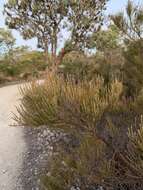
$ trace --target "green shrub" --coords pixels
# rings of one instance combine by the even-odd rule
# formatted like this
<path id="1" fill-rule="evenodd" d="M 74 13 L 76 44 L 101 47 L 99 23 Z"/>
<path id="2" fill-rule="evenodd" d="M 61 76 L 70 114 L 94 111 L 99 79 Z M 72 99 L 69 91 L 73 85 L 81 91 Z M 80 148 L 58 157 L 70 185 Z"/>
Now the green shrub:
<path id="1" fill-rule="evenodd" d="M 21 92 L 24 97 L 23 97 L 21 106 L 18 110 L 21 117 L 18 124 L 34 126 L 45 125 L 55 126 L 58 125 L 64 127 L 68 125 L 72 125 L 71 114 L 73 114 L 73 119 L 74 119 L 73 123 L 78 121 L 79 117 L 84 117 L 85 120 L 90 121 L 96 121 L 97 118 L 100 118 L 99 115 L 102 115 L 104 111 L 108 107 L 115 107 L 122 92 L 122 84 L 116 80 L 109 86 L 111 87 L 104 86 L 104 82 L 101 78 L 97 78 L 96 81 L 89 82 L 83 81 L 76 84 L 74 80 L 63 80 L 62 78 L 49 73 L 47 78 L 44 84 L 39 84 L 35 82 L 30 85 L 26 85 L 25 87 L 21 88 Z"/>
<path id="2" fill-rule="evenodd" d="M 88 70 L 89 64 L 89 60 L 91 60 L 87 58 L 87 56 L 82 53 L 76 52 L 72 52 L 68 54 L 64 57 L 64 58 L 61 65 L 59 67 L 59 73 L 62 73 L 66 79 L 67 78 L 70 77 L 75 79 L 76 80 L 82 80 L 87 77 Z"/>
<path id="3" fill-rule="evenodd" d="M 124 190 L 128 189 L 133 190 L 141 190 L 143 187 L 143 169 L 142 165 L 143 159 L 142 160 L 143 149 L 142 151 L 143 143 L 143 132 L 142 134 L 143 128 L 142 124 L 137 132 L 133 132 L 131 128 L 127 134 L 128 142 L 126 150 L 123 152 L 119 152 L 119 149 L 114 150 L 114 152 L 110 151 L 113 150 L 106 144 L 95 136 L 89 136 L 87 135 L 83 138 L 79 148 L 74 149 L 69 155 L 67 152 L 61 152 L 57 155 L 53 157 L 50 166 L 50 174 L 43 179 L 43 183 L 48 190 L 62 189 L 63 190 L 71 189 L 71 187 L 75 187 L 75 189 L 87 190 L 97 187 L 101 186 L 107 189 L 119 189 Z M 112 129 L 112 136 L 119 131 L 115 128 L 113 133 Z"/>
<path id="4" fill-rule="evenodd" d="M 143 143 L 142 140 L 142 121 L 140 125 L 134 123 L 134 119 L 135 115 L 127 109 L 120 109 L 123 104 L 120 98 L 123 88 L 122 83 L 116 80 L 109 85 L 105 87 L 103 79 L 99 78 L 91 82 L 83 81 L 79 83 L 75 83 L 74 80 L 66 80 L 66 81 L 50 72 L 45 82 L 41 84 L 34 82 L 20 89 L 23 96 L 21 105 L 17 109 L 19 114 L 14 117 L 18 125 L 33 126 L 47 125 L 51 130 L 60 131 L 72 135 L 81 142 L 73 148 L 70 148 L 71 144 L 69 145 L 70 151 L 67 152 L 67 148 L 58 147 L 58 153 L 53 155 L 53 160 L 50 165 L 50 172 L 48 176 L 44 177 L 43 182 L 46 187 L 51 190 L 58 189 L 69 189 L 72 187 L 78 187 L 82 190 L 85 190 L 96 186 L 101 186 L 107 188 L 119 188 L 124 187 L 132 189 L 135 187 L 138 189 L 142 187 L 142 150 Z"/>
<path id="5" fill-rule="evenodd" d="M 58 70 L 60 74 L 64 74 L 62 75 L 66 78 L 65 79 L 70 77 L 75 79 L 77 81 L 86 80 L 90 81 L 95 79 L 99 76 L 104 79 L 105 84 L 107 84 L 109 83 L 116 78 L 120 79 L 121 81 L 122 77 L 122 71 L 121 73 L 122 66 L 124 62 L 123 58 L 122 51 L 121 49 L 117 49 L 111 51 L 105 52 L 109 55 L 108 56 L 98 52 L 93 56 L 88 56 L 82 53 L 76 52 L 72 52 L 68 54 L 65 56 L 61 65 L 59 65 L 59 69 Z"/>
<path id="6" fill-rule="evenodd" d="M 22 50 L 13 50 L 14 52 L 4 57 L 0 60 L 0 74 L 1 72 L 4 77 L 12 77 L 13 80 L 19 80 L 26 79 L 29 77 L 33 78 L 32 77 L 36 78 L 40 76 L 40 72 L 41 72 L 45 71 L 48 65 L 47 64 L 45 61 L 43 53 L 41 52 L 31 51 L 33 52 Z"/>
<path id="7" fill-rule="evenodd" d="M 124 80 L 125 92 L 127 96 L 129 96 L 133 97 L 137 96 L 142 88 L 143 84 L 143 74 L 142 76 L 143 70 L 143 62 L 142 64 L 143 56 L 142 52 L 143 50 L 143 41 L 141 40 L 137 41 L 134 41 L 129 44 L 127 49 L 125 52 L 125 63 L 123 67 Z"/>

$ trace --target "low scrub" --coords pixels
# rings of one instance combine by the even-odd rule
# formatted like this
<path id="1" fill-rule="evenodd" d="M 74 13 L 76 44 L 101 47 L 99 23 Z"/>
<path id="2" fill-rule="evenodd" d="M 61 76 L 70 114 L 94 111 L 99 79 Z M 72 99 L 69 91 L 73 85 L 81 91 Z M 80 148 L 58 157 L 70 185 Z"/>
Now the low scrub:
<path id="1" fill-rule="evenodd" d="M 82 121 L 92 122 L 97 121 L 107 108 L 117 106 L 118 100 L 121 94 L 122 90 L 122 84 L 116 80 L 109 86 L 105 86 L 103 79 L 97 77 L 97 80 L 90 82 L 83 81 L 77 84 L 75 80 L 70 79 L 65 81 L 63 78 L 49 73 L 47 78 L 43 84 L 41 84 L 34 82 L 21 88 L 20 90 L 23 96 L 21 107 L 17 108 L 20 115 L 20 120 L 16 117 L 19 124 L 23 125 L 36 126 L 43 125 L 58 126 L 62 128 L 65 127 L 68 129 L 74 126 L 76 122 L 80 126 L 79 119 L 80 117 Z M 71 123 L 73 118 L 73 124 Z"/>
<path id="2" fill-rule="evenodd" d="M 12 56 L 11 54 L 0 58 L 0 75 L 3 80 L 0 80 L 0 83 L 4 83 L 4 81 L 13 81 L 25 80 L 31 78 L 36 78 L 41 77 L 41 76 L 46 69 L 47 68 L 47 64 L 44 58 L 44 56 L 42 52 L 31 51 L 26 51 L 18 52 L 18 50 L 14 52 L 13 52 Z"/>
<path id="3" fill-rule="evenodd" d="M 38 127 L 44 125 L 55 131 L 60 131 L 73 137 L 77 143 L 65 143 L 64 147 L 59 143 L 57 151 L 57 154 L 53 154 L 53 159 L 51 162 L 48 175 L 42 179 L 46 190 L 66 190 L 74 189 L 87 190 L 101 187 L 107 190 L 118 189 L 141 190 L 143 186 L 143 121 L 134 111 L 127 101 L 123 101 L 121 97 L 123 88 L 122 83 L 116 80 L 115 80 L 106 87 L 102 78 L 98 78 L 89 82 L 83 81 L 78 83 L 74 80 L 68 79 L 65 81 L 63 78 L 50 73 L 44 83 L 40 84 L 34 82 L 21 88 L 20 90 L 23 97 L 21 104 L 17 109 L 18 113 L 14 118 L 18 125 Z"/>

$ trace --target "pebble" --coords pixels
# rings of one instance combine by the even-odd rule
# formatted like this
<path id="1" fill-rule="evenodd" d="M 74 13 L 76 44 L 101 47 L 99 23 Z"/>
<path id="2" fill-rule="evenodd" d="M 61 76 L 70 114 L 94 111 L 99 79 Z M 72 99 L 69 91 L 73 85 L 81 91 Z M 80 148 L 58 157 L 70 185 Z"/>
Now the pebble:
<path id="1" fill-rule="evenodd" d="M 31 128 L 25 129 L 25 141 L 27 145 L 28 149 L 28 150 L 23 157 L 24 159 L 24 161 L 22 170 L 24 171 L 21 175 L 22 182 L 23 188 L 22 190 L 43 190 L 41 186 L 40 177 L 42 175 L 45 173 L 45 175 L 46 175 L 48 167 L 48 161 L 50 156 L 53 149 L 50 145 L 49 147 L 49 142 L 48 142 L 53 134 L 46 128 L 41 127 L 41 129 L 35 129 Z"/>

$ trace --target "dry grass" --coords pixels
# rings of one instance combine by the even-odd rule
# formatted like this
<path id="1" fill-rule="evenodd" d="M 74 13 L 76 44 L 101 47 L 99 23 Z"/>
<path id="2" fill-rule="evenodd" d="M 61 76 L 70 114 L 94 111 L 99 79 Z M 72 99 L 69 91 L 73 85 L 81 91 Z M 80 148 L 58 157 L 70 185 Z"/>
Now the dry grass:
<path id="1" fill-rule="evenodd" d="M 21 104 L 17 109 L 19 114 L 15 117 L 16 122 L 17 120 L 18 125 L 34 126 L 47 125 L 50 127 L 56 127 L 58 126 L 62 128 L 73 127 L 79 126 L 88 128 L 89 127 L 94 127 L 94 124 L 100 117 L 106 109 L 107 107 L 112 106 L 112 107 L 116 106 L 119 98 L 122 92 L 122 84 L 116 80 L 112 83 L 110 87 L 104 86 L 104 80 L 98 77 L 96 81 L 89 82 L 83 81 L 77 84 L 76 84 L 74 80 L 69 79 L 65 81 L 60 77 L 57 76 L 53 73 L 48 73 L 48 76 L 43 84 L 38 84 L 37 82 L 33 82 L 30 84 L 26 85 L 20 89 L 21 94 L 23 97 Z"/>
<path id="2" fill-rule="evenodd" d="M 14 117 L 18 125 L 38 127 L 42 125 L 46 125 L 51 129 L 56 131 L 61 130 L 69 134 L 75 135 L 76 137 L 80 139 L 80 145 L 72 150 L 68 155 L 67 152 L 63 151 L 55 157 L 50 169 L 51 175 L 46 177 L 44 181 L 48 189 L 59 189 L 65 186 L 65 189 L 70 189 L 70 186 L 77 185 L 84 190 L 86 185 L 90 187 L 94 184 L 98 184 L 108 189 L 120 187 L 119 189 L 123 189 L 131 186 L 131 188 L 135 187 L 138 189 L 142 187 L 143 173 L 143 126 L 141 121 L 138 131 L 131 128 L 129 128 L 129 132 L 125 134 L 126 139 L 128 139 L 124 145 L 124 149 L 120 150 L 120 144 L 116 143 L 117 135 L 120 139 L 119 143 L 122 143 L 122 135 L 121 130 L 114 125 L 110 119 L 107 122 L 105 127 L 106 133 L 100 129 L 100 136 L 97 132 L 97 123 L 100 121 L 104 114 L 110 110 L 116 110 L 120 104 L 120 97 L 122 93 L 122 83 L 116 80 L 112 82 L 109 86 L 105 86 L 102 78 L 98 78 L 95 80 L 90 82 L 84 81 L 77 83 L 71 79 L 64 80 L 53 73 L 49 73 L 44 83 L 40 84 L 34 82 L 21 88 L 20 90 L 23 97 L 21 104 L 17 109 L 19 114 Z"/>

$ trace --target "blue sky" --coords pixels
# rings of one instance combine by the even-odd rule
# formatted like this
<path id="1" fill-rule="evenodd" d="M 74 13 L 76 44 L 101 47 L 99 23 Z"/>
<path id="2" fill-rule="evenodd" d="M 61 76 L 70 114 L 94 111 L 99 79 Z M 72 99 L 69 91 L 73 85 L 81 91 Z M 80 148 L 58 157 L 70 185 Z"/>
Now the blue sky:
<path id="1" fill-rule="evenodd" d="M 113 14 L 121 10 L 123 10 L 127 2 L 127 0 L 109 0 L 107 12 L 111 14 L 111 13 Z M 36 49 L 36 41 L 35 39 L 31 40 L 26 40 L 28 41 L 23 40 L 19 33 L 17 31 L 13 31 L 14 36 L 16 39 L 16 43 L 18 46 L 23 45 L 27 45 L 31 47 L 32 49 Z M 0 27 L 5 27 L 4 21 L 4 17 L 2 13 L 3 11 L 3 6 L 6 1 L 7 0 L 0 0 Z M 133 2 L 139 2 L 139 0 L 133 0 Z"/>

